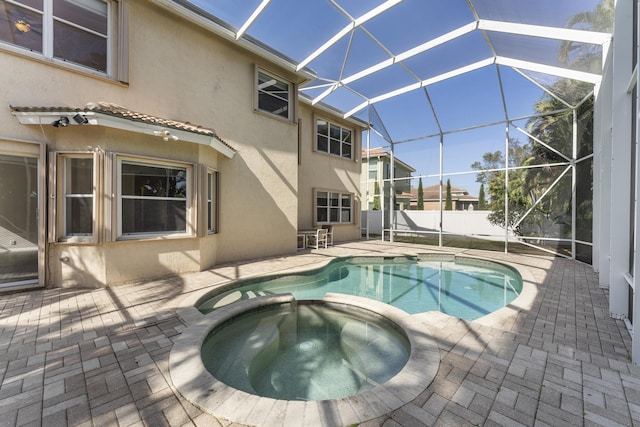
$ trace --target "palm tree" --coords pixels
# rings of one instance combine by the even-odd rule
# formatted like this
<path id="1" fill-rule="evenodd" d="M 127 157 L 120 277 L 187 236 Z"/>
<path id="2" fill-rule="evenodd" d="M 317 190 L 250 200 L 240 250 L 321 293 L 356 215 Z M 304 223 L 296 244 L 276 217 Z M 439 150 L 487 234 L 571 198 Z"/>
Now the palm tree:
<path id="1" fill-rule="evenodd" d="M 595 45 L 570 41 L 563 41 L 558 53 L 558 59 L 560 63 L 580 68 L 586 71 L 597 73 L 601 71 L 600 66 L 601 52 L 601 48 Z M 598 32 L 611 33 L 613 28 L 614 12 L 614 0 L 603 0 L 591 11 L 585 11 L 572 16 L 567 22 L 565 26 L 567 28 L 577 29 Z"/>

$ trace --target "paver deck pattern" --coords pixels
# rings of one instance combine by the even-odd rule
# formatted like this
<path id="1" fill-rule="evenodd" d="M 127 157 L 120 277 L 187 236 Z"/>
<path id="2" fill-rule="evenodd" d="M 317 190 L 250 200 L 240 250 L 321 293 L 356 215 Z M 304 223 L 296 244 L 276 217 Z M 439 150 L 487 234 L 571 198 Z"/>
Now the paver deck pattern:
<path id="1" fill-rule="evenodd" d="M 178 313 L 193 294 L 234 279 L 289 270 L 310 268 L 338 256 L 440 252 L 472 254 L 528 267 L 537 291 L 531 307 L 490 323 L 462 321 L 436 312 L 419 315 L 439 346 L 441 361 L 435 380 L 412 402 L 384 416 L 360 424 L 367 427 L 475 425 L 528 426 L 640 426 L 640 368 L 630 363 L 631 339 L 623 322 L 609 317 L 607 290 L 599 288 L 598 277 L 590 265 L 563 259 L 368 241 L 347 243 L 302 254 L 226 265 L 202 272 L 100 289 L 46 289 L 0 295 L 0 426 L 240 426 L 201 411 L 176 392 L 169 375 L 169 351 L 186 325 Z M 285 403 L 256 419 L 270 425 L 300 426 L 301 420 L 287 411 Z M 335 414 L 323 414 L 320 405 L 316 424 L 337 425 Z"/>

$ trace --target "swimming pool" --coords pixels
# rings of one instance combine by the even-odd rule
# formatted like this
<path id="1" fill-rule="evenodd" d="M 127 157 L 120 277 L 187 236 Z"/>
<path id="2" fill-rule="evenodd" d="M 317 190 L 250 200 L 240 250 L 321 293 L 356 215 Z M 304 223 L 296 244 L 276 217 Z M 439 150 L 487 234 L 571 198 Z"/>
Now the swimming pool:
<path id="1" fill-rule="evenodd" d="M 381 258 L 360 257 L 338 260 L 320 269 L 303 274 L 273 276 L 231 283 L 208 294 L 197 307 L 201 312 L 206 313 L 234 302 L 267 295 L 290 293 L 298 300 L 318 300 L 328 293 L 340 293 L 368 298 L 388 304 L 413 314 L 434 310 L 466 320 L 474 320 L 509 304 L 519 295 L 522 289 L 522 279 L 519 273 L 509 266 L 496 262 L 457 256 L 428 256 Z"/>

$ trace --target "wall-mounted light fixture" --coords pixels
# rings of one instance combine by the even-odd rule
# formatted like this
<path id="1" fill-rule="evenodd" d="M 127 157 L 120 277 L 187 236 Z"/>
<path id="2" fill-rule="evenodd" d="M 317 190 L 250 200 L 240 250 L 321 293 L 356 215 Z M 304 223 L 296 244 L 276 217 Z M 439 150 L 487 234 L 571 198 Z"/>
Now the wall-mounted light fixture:
<path id="1" fill-rule="evenodd" d="M 153 132 L 154 135 L 162 137 L 165 142 L 169 141 L 170 139 L 174 141 L 176 141 L 180 139 L 176 136 L 171 134 L 169 130 L 165 129 L 161 129 L 163 130 L 158 130 Z"/>
<path id="2" fill-rule="evenodd" d="M 54 121 L 50 124 L 54 127 L 66 127 L 69 125 L 69 121 L 68 117 L 64 116 L 62 116 L 57 120 Z"/>
<path id="3" fill-rule="evenodd" d="M 86 124 L 89 122 L 85 115 L 77 114 L 73 116 L 73 120 L 78 124 L 83 125 L 81 124 Z"/>

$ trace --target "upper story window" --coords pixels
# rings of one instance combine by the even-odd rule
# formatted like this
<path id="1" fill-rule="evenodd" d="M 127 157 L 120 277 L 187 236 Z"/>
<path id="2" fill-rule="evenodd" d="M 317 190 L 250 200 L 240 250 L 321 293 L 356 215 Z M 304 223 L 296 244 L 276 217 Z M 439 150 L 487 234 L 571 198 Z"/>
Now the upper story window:
<path id="1" fill-rule="evenodd" d="M 119 160 L 119 231 L 121 236 L 134 235 L 162 235 L 187 233 L 189 220 L 189 207 L 191 168 L 183 165 L 167 163 L 163 164 L 150 161 Z"/>
<path id="2" fill-rule="evenodd" d="M 353 159 L 353 134 L 352 130 L 319 118 L 317 121 L 316 136 L 317 134 L 317 151 L 325 152 L 337 156 L 349 159 Z"/>
<path id="3" fill-rule="evenodd" d="M 288 120 L 292 119 L 291 111 L 292 97 L 292 84 L 265 72 L 261 70 L 257 70 L 257 106 L 258 110 L 270 113 Z"/>
<path id="4" fill-rule="evenodd" d="M 108 0 L 0 0 L 0 43 L 10 48 L 17 48 L 46 58 L 109 75 L 114 75 L 119 81 L 126 81 L 128 77 L 126 38 L 128 18 L 126 3 Z M 119 50 L 114 42 L 118 40 Z M 110 55 L 111 51 L 117 54 Z"/>
<path id="5" fill-rule="evenodd" d="M 377 180 L 378 178 L 378 164 L 376 159 L 370 159 L 368 163 L 368 179 L 371 180 Z"/>

